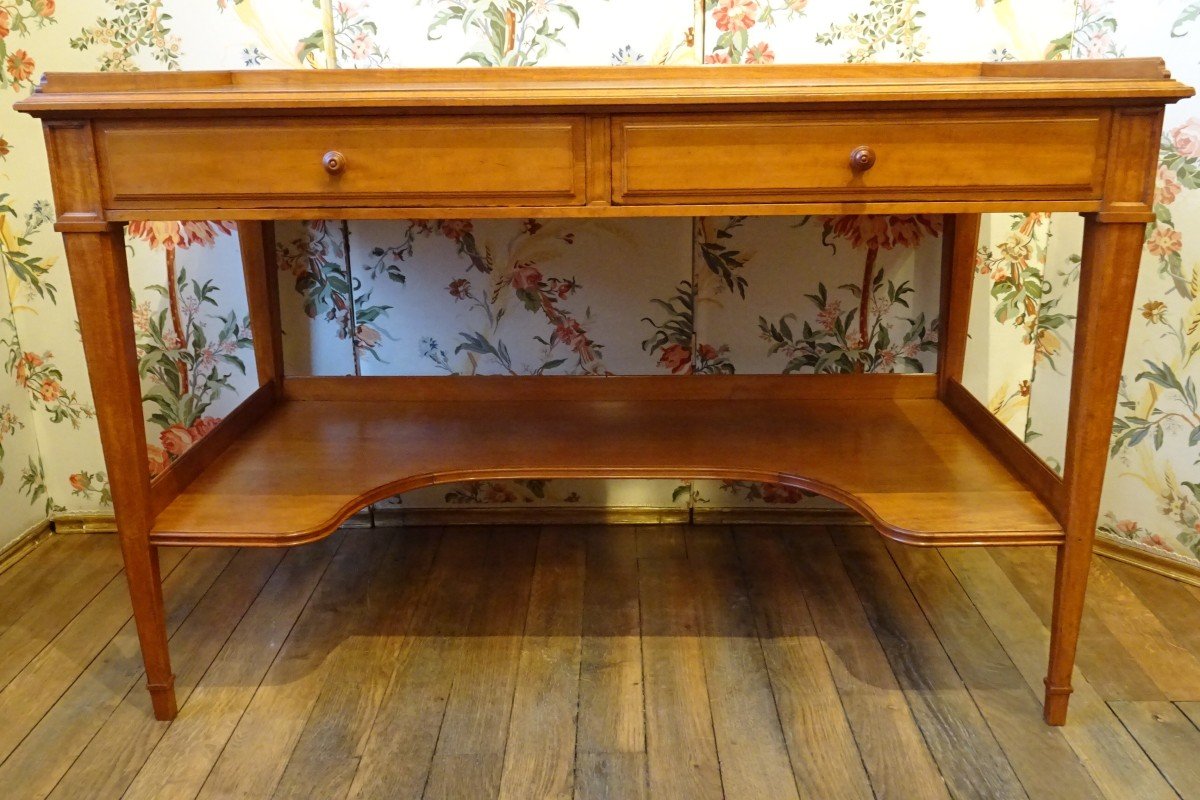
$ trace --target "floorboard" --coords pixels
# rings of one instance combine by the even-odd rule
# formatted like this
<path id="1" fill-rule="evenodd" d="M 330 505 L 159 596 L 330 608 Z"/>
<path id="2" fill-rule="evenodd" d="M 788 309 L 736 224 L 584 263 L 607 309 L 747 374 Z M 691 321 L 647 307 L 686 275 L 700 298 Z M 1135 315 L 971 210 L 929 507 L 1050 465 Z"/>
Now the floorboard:
<path id="1" fill-rule="evenodd" d="M 574 766 L 575 762 L 584 579 L 586 559 L 586 539 L 570 529 L 556 528 L 542 530 L 521 649 L 499 796 L 519 800 L 536 797 L 548 800 L 570 800 L 574 793 Z"/>
<path id="2" fill-rule="evenodd" d="M 4 687 L 84 609 L 108 585 L 122 575 L 122 564 L 119 552 L 112 548 L 89 548 L 69 547 L 64 549 L 76 553 L 55 568 L 44 580 L 53 579 L 53 588 L 45 584 L 27 591 L 25 596 L 35 598 L 34 602 L 22 603 L 18 609 L 10 609 L 12 624 L 0 624 L 0 688 Z M 20 596 L 19 589 L 13 588 L 14 597 Z M 4 619 L 4 612 L 0 611 L 0 619 Z"/>
<path id="3" fill-rule="evenodd" d="M 1074 676 L 1069 721 L 1061 730 L 1105 797 L 1113 800 L 1175 798 L 1174 792 L 1104 701 L 1087 676 L 1077 669 Z M 1049 644 L 1049 630 L 1008 577 L 1012 574 L 1001 568 L 992 554 L 978 548 L 943 549 L 943 554 L 958 579 L 1032 690 L 1041 693 Z"/>
<path id="4" fill-rule="evenodd" d="M 58 703 L 100 654 L 115 655 L 107 646 L 124 629 L 132 630 L 131 610 L 124 578 L 111 580 L 105 587 L 0 693 L 0 760 L 6 761 L 25 737 Z M 173 585 L 172 573 L 186 555 L 186 551 L 175 551 L 164 555 L 160 564 L 166 585 Z M 186 613 L 181 606 L 176 611 Z"/>
<path id="5" fill-rule="evenodd" d="M 684 546 L 641 548 L 654 554 L 639 559 L 639 587 L 642 623 L 642 649 L 647 748 L 647 785 L 651 797 L 685 797 L 703 800 L 722 797 L 722 786 L 694 594 Z M 657 539 L 652 533 L 644 538 Z"/>
<path id="6" fill-rule="evenodd" d="M 367 738 L 359 768 L 352 783 L 349 796 L 353 798 L 420 798 L 424 794 L 458 664 L 456 642 L 467 634 L 467 624 L 479 600 L 488 563 L 488 531 L 484 528 L 445 529 L 409 634 L 402 641 L 381 705 Z"/>
<path id="7" fill-rule="evenodd" d="M 169 641 L 175 667 L 177 700 L 185 705 L 197 683 L 279 564 L 284 553 L 267 551 L 241 551 L 231 558 Z M 168 728 L 166 724 L 145 725 L 150 700 L 142 685 L 144 676 L 139 672 L 137 680 L 60 781 L 51 796 L 61 798 L 117 797 L 127 790 Z M 47 728 L 46 735 L 60 753 L 70 731 L 78 729 L 82 714 L 74 714 L 58 726 Z M 135 669 L 140 666 L 135 631 L 126 629 L 122 649 L 122 662 Z M 78 699 L 89 710 L 104 706 L 108 687 L 98 686 Z M 181 568 L 199 570 L 206 553 L 195 552 Z M 44 759 L 44 747 L 37 748 Z"/>
<path id="8" fill-rule="evenodd" d="M 769 796 L 778 800 L 799 798 L 761 644 L 758 639 L 750 598 L 742 576 L 732 536 L 724 526 L 691 527 L 687 532 L 688 561 L 692 569 L 692 585 L 698 601 L 699 635 L 703 652 L 708 693 L 725 797 L 750 800 Z"/>
<path id="9" fill-rule="evenodd" d="M 756 633 L 760 641 L 799 794 L 804 797 L 859 799 L 873 796 L 861 756 L 802 590 L 788 563 L 788 553 L 776 528 L 748 527 L 736 531 L 735 537 L 739 558 L 748 586 L 756 622 Z"/>
<path id="10" fill-rule="evenodd" d="M 315 546 L 290 550 L 201 679 L 178 718 L 187 724 L 171 724 L 124 795 L 125 799 L 194 797 L 201 789 L 263 677 L 320 582 L 330 594 L 357 583 L 376 548 L 374 535 L 348 538 L 346 550 L 331 562 L 336 569 L 327 582 L 321 582 L 340 542 L 323 541 Z"/>
<path id="11" fill-rule="evenodd" d="M 960 677 L 966 685 L 1027 793 L 1034 798 L 1060 798 L 1064 800 L 1094 800 L 1103 796 L 1059 728 L 1043 725 L 1041 698 L 1028 684 L 939 552 L 889 543 L 888 549 Z"/>
<path id="12" fill-rule="evenodd" d="M 1079 667 L 1068 725 L 1053 729 L 1040 722 L 1041 682 L 1045 670 L 1051 554 L 1035 550 L 921 549 L 886 542 L 865 527 L 649 526 L 415 528 L 341 531 L 323 542 L 291 550 L 163 549 L 164 594 L 181 715 L 171 724 L 153 721 L 115 536 L 52 536 L 0 578 L 0 678 L 0 796 L 5 800 L 89 798 L 549 798 L 581 800 L 664 798 L 1021 798 L 1066 800 L 1200 798 L 1200 592 L 1128 566 L 1100 560 L 1093 574 L 1085 634 L 1094 636 Z"/>
<path id="13" fill-rule="evenodd" d="M 1109 704 L 1113 710 L 1169 783 L 1182 798 L 1200 798 L 1200 762 L 1196 759 L 1200 750 L 1200 731 L 1176 705 L 1166 702 L 1117 701 Z"/>
<path id="14" fill-rule="evenodd" d="M 889 663 L 828 535 L 820 528 L 810 528 L 786 536 L 791 547 L 793 565 L 799 577 L 859 749 L 876 796 L 892 798 L 949 798 L 948 790 Z"/>
<path id="15" fill-rule="evenodd" d="M 941 773 L 954 797 L 980 800 L 1022 799 L 1027 796 L 986 721 L 878 536 L 868 529 L 847 527 L 831 531 L 844 566 L 855 586 L 865 611 Z"/>

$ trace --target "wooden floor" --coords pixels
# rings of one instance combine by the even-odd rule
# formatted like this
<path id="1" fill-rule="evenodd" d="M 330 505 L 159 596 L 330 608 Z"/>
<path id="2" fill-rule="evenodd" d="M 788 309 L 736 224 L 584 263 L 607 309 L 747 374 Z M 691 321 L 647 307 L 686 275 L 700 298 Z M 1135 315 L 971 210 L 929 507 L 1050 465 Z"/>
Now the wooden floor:
<path id="1" fill-rule="evenodd" d="M 173 724 L 151 719 L 115 538 L 98 534 L 53 537 L 0 575 L 0 797 L 13 798 L 344 798 L 852 798 L 1200 798 L 1200 590 L 1099 558 L 1094 570 L 1069 726 L 1053 730 L 1039 721 L 1052 568 L 1049 548 L 924 550 L 888 544 L 867 528 L 659 527 L 345 530 L 322 542 L 291 550 L 166 549 L 162 562 L 181 712 Z"/>

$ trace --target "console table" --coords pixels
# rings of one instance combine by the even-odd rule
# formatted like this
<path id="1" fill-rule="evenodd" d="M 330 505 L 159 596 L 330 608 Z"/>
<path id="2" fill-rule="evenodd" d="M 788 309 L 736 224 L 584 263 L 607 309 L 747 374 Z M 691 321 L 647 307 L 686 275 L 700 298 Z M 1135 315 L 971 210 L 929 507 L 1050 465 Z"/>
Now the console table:
<path id="1" fill-rule="evenodd" d="M 1155 176 L 1164 105 L 1193 94 L 1154 59 L 946 65 L 578 68 L 90 74 L 51 74 L 18 109 L 43 119 L 59 230 L 64 237 L 134 612 L 156 717 L 170 720 L 176 713 L 157 554 L 160 546 L 291 546 L 319 539 L 367 504 L 415 487 L 467 479 L 590 477 L 718 478 L 781 482 L 833 497 L 862 513 L 883 535 L 914 545 L 1053 545 L 1058 553 L 1044 718 L 1063 725 L 1129 316 Z M 283 375 L 272 222 L 276 219 L 917 213 L 946 216 L 938 374 L 665 377 L 312 378 Z M 259 387 L 210 434 L 152 481 L 150 477 L 122 227 L 129 220 L 236 219 L 244 264 Z M 1030 210 L 1081 212 L 1086 217 L 1064 476 L 1058 477 L 961 385 L 980 212 Z M 542 447 L 529 449 L 521 419 L 536 419 Z M 512 426 L 498 432 L 480 422 L 499 412 Z"/>

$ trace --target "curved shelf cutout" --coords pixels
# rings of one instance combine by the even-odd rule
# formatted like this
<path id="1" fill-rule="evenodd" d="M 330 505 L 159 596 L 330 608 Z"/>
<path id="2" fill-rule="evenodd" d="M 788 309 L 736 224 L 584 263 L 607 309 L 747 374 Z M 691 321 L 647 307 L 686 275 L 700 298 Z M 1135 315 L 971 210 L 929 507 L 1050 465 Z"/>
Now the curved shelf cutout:
<path id="1" fill-rule="evenodd" d="M 292 545 L 321 539 L 366 505 L 415 488 L 459 481 L 525 478 L 619 478 L 728 479 L 774 482 L 810 490 L 850 506 L 892 539 L 918 545 L 1011 544 L 1057 544 L 1063 531 L 1046 507 L 986 449 L 937 399 L 849 398 L 576 400 L 524 398 L 519 399 L 394 401 L 290 400 L 282 403 L 235 442 L 159 513 L 151 535 L 156 544 L 260 546 Z"/>

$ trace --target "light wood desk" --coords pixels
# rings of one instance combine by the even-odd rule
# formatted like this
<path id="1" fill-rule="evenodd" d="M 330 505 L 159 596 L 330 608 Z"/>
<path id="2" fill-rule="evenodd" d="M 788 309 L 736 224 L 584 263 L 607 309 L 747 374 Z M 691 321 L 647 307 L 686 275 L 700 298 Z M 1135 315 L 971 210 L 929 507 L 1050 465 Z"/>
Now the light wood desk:
<path id="1" fill-rule="evenodd" d="M 1054 545 L 1059 553 L 1044 717 L 1052 724 L 1064 723 L 1126 332 L 1153 188 L 1164 105 L 1193 94 L 1154 59 L 1003 64 L 791 67 L 533 69 L 50 75 L 19 109 L 44 119 L 59 230 L 64 236 L 140 640 L 156 716 L 168 720 L 176 714 L 157 555 L 163 545 L 287 546 L 320 539 L 366 504 L 415 487 L 465 479 L 583 477 L 724 478 L 775 481 L 824 493 L 857 509 L 884 535 L 916 545 Z M 938 374 L 596 378 L 297 378 L 283 375 L 272 224 L 274 219 L 913 213 L 947 213 Z M 228 218 L 238 221 L 260 387 L 211 434 L 151 482 L 122 232 L 125 221 Z M 1064 477 L 1057 477 L 961 385 L 980 211 L 1081 211 L 1086 219 Z M 533 450 L 519 421 L 497 432 L 487 422 L 537 418 L 543 447 Z"/>

